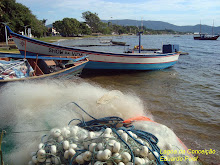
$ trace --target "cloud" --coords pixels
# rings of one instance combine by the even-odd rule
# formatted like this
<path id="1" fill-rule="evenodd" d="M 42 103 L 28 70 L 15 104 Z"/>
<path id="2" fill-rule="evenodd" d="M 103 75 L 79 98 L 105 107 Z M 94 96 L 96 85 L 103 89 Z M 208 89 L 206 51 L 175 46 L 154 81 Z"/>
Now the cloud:
<path id="1" fill-rule="evenodd" d="M 60 16 L 51 17 L 51 19 L 69 17 L 75 18 L 82 21 L 82 12 L 89 11 L 98 13 L 99 17 L 106 20 L 115 19 L 132 19 L 141 20 L 141 18 L 144 20 L 154 20 L 163 21 L 179 25 L 193 25 L 198 24 L 201 18 L 205 24 L 206 23 L 212 22 L 212 19 L 219 20 L 219 14 L 220 0 L 212 0 L 211 2 L 207 0 L 196 0 L 192 1 L 188 0 L 161 0 L 133 1 L 129 0 L 125 2 L 124 1 L 104 0 L 47 0 L 32 0 L 30 3 L 30 0 L 17 0 L 17 1 L 29 7 L 35 13 L 40 10 L 43 13 L 47 11 L 57 11 L 54 13 Z M 216 22 L 216 26 L 220 23 Z M 47 18 L 47 15 L 43 16 Z"/>

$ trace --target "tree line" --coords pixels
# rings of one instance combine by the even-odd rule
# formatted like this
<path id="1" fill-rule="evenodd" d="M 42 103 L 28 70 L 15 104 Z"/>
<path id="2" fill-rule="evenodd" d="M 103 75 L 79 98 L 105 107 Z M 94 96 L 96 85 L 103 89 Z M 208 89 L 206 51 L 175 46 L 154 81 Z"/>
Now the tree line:
<path id="1" fill-rule="evenodd" d="M 139 27 L 133 26 L 123 26 L 112 24 L 111 22 L 105 23 L 100 20 L 97 13 L 93 13 L 89 11 L 87 11 L 82 13 L 82 18 L 86 21 L 84 22 L 80 22 L 73 18 L 65 18 L 62 20 L 56 21 L 53 23 L 53 27 L 57 29 L 56 30 L 60 32 L 62 36 L 71 36 L 84 35 L 84 34 L 88 35 L 94 33 L 109 34 L 109 35 L 113 33 L 120 34 L 130 33 L 134 33 L 138 31 Z"/>
<path id="2" fill-rule="evenodd" d="M 135 34 L 142 29 L 145 33 L 149 33 L 154 34 L 163 33 L 160 31 L 155 31 L 145 28 L 147 27 L 127 26 L 122 26 L 110 23 L 112 22 L 105 23 L 101 21 L 97 13 L 93 13 L 88 11 L 82 13 L 82 17 L 86 22 L 80 22 L 76 19 L 72 18 L 65 18 L 62 20 L 54 21 L 53 26 L 61 35 L 66 37 L 71 36 L 85 35 L 89 35 L 93 33 L 112 34 Z M 51 29 L 49 29 L 45 26 L 47 19 L 38 20 L 27 7 L 21 4 L 16 2 L 16 0 L 0 0 L 0 22 L 8 22 L 10 27 L 14 32 L 18 33 L 24 31 L 25 27 L 31 28 L 31 33 L 36 37 L 42 37 L 46 35 L 51 35 Z M 0 41 L 5 41 L 5 36 L 4 25 L 0 23 Z M 171 33 L 168 29 L 166 33 Z"/>
<path id="3" fill-rule="evenodd" d="M 93 13 L 89 11 L 85 11 L 87 12 L 82 13 L 82 17 L 86 22 L 80 22 L 76 19 L 72 18 L 65 18 L 62 20 L 54 21 L 53 26 L 61 35 L 66 37 L 71 36 L 85 35 L 89 35 L 93 33 L 112 34 L 112 32 L 119 34 L 133 32 L 137 30 L 137 27 L 133 26 L 127 27 L 116 25 L 111 24 L 111 22 L 103 23 L 100 19 L 97 13 Z M 36 37 L 42 37 L 46 35 L 51 35 L 51 29 L 49 29 L 45 26 L 47 19 L 39 20 L 37 19 L 28 8 L 20 3 L 17 3 L 16 0 L 0 0 L 0 22 L 6 22 L 14 32 L 18 33 L 22 31 L 26 28 L 31 28 L 31 33 Z M 0 23 L 0 41 L 5 41 L 5 36 L 4 25 Z"/>
<path id="4" fill-rule="evenodd" d="M 47 29 L 43 23 L 43 21 L 37 19 L 35 15 L 33 15 L 29 9 L 25 6 L 19 3 L 15 3 L 17 2 L 14 0 L 1 0 L 0 3 L 0 22 L 7 22 L 11 29 L 15 32 L 17 32 L 24 31 L 25 27 L 31 27 L 32 33 L 34 36 L 39 37 L 43 36 L 43 35 L 47 30 Z M 2 23 L 0 26 L 0 41 L 4 41 L 5 39 L 5 31 L 4 26 Z"/>

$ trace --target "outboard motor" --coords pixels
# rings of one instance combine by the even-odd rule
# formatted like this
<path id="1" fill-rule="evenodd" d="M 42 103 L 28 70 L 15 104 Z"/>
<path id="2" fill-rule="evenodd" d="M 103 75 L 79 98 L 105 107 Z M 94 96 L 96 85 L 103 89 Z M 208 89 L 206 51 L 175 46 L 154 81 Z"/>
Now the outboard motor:
<path id="1" fill-rule="evenodd" d="M 163 49 L 162 52 L 165 53 L 169 53 L 178 52 L 179 50 L 179 45 L 175 45 L 169 44 L 167 45 L 163 45 Z"/>

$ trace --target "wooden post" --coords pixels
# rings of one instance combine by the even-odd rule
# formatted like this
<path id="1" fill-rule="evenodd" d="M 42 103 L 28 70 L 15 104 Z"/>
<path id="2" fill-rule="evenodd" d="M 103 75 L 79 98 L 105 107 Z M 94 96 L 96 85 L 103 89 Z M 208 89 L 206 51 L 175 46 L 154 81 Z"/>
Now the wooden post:
<path id="1" fill-rule="evenodd" d="M 6 46 L 8 46 L 8 41 L 7 32 L 6 23 L 5 25 L 5 32 L 6 42 Z"/>
<path id="2" fill-rule="evenodd" d="M 38 59 L 38 53 L 36 59 L 36 64 L 34 70 L 35 75 L 37 74 L 35 73 L 36 71 Z"/>
<path id="3" fill-rule="evenodd" d="M 144 32 L 138 32 L 139 38 L 139 54 L 141 51 L 141 34 Z"/>

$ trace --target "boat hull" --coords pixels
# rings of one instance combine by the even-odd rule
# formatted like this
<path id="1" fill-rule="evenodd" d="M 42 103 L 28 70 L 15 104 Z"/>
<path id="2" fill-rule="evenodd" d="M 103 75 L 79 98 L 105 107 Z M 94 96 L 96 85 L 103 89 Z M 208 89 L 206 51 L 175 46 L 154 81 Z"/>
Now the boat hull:
<path id="1" fill-rule="evenodd" d="M 89 61 L 85 68 L 88 69 L 110 69 L 127 70 L 157 70 L 164 69 L 170 67 L 176 63 L 176 61 L 163 63 L 153 63 L 149 64 L 145 63 L 146 64 L 137 63 L 139 64 L 131 63 L 125 63 L 107 62 L 103 62 Z"/>
<path id="2" fill-rule="evenodd" d="M 152 53 L 147 54 L 133 53 L 110 53 L 85 50 L 62 46 L 52 44 L 40 41 L 23 36 L 22 36 L 11 31 L 8 26 L 9 31 L 22 55 L 35 56 L 73 56 L 89 56 L 89 61 L 85 68 L 90 69 L 109 69 L 132 70 L 154 70 L 163 69 L 171 66 L 175 64 L 179 57 L 179 53 L 168 53 L 164 54 Z"/>
<path id="3" fill-rule="evenodd" d="M 125 46 L 126 44 L 126 42 L 122 42 L 112 41 L 111 40 L 112 44 L 117 45 Z"/>
<path id="4" fill-rule="evenodd" d="M 78 51 L 77 49 L 77 53 L 81 52 L 80 53 L 82 56 L 89 55 L 89 61 L 87 65 L 84 67 L 87 69 L 110 69 L 131 70 L 155 70 L 164 69 L 170 67 L 176 63 L 179 57 L 178 53 L 163 54 L 151 55 L 134 55 L 130 54 L 130 55 L 126 54 L 126 55 L 121 54 L 103 53 L 99 52 L 93 53 L 86 51 Z M 26 51 L 26 55 L 29 56 L 35 56 L 35 53 Z M 20 52 L 24 55 L 25 51 L 21 50 Z M 46 55 L 44 54 L 39 54 L 42 55 Z"/>
<path id="5" fill-rule="evenodd" d="M 194 37 L 194 40 L 217 40 L 219 36 L 215 36 L 213 37 Z"/>

